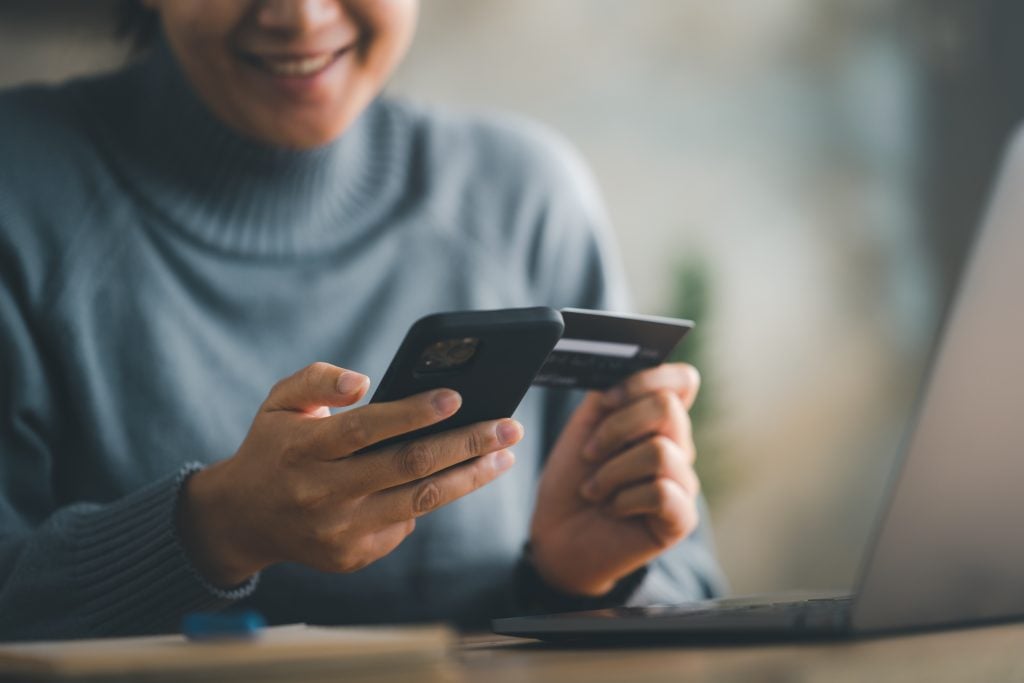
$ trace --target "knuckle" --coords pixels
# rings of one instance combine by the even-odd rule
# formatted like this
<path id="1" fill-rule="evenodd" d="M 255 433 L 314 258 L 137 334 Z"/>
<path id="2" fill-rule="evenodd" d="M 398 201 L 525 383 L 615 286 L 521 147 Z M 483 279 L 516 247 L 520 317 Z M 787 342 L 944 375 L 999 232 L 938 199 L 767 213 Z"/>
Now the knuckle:
<path id="1" fill-rule="evenodd" d="M 466 453 L 473 455 L 480 454 L 485 452 L 485 444 L 487 440 L 481 433 L 479 429 L 469 429 L 465 435 L 464 446 Z"/>
<path id="2" fill-rule="evenodd" d="M 420 516 L 433 510 L 439 506 L 441 501 L 441 489 L 435 481 L 427 481 L 418 486 L 413 497 L 413 512 L 414 516 Z"/>
<path id="3" fill-rule="evenodd" d="M 283 491 L 294 507 L 302 511 L 308 511 L 319 506 L 328 493 L 322 486 L 306 477 L 290 474 L 284 474 Z"/>
<path id="4" fill-rule="evenodd" d="M 321 361 L 317 361 L 305 367 L 302 372 L 302 377 L 308 388 L 318 388 L 331 372 L 333 368 L 330 364 Z"/>
<path id="5" fill-rule="evenodd" d="M 686 363 L 688 364 L 683 364 L 684 371 L 688 376 L 688 388 L 692 394 L 698 392 L 701 385 L 702 378 L 699 370 L 694 365 Z"/>
<path id="6" fill-rule="evenodd" d="M 285 388 L 291 378 L 282 378 L 275 382 L 271 387 L 268 393 L 268 398 L 272 397 L 277 394 L 282 392 Z"/>
<path id="7" fill-rule="evenodd" d="M 311 376 L 320 376 L 325 372 L 329 370 L 332 366 L 325 362 L 321 361 L 316 361 L 305 366 L 304 371 L 305 374 Z"/>
<path id="8" fill-rule="evenodd" d="M 353 573 L 363 568 L 368 564 L 367 560 L 356 556 L 347 551 L 334 554 L 330 559 L 330 564 L 334 572 L 343 573 Z"/>
<path id="9" fill-rule="evenodd" d="M 689 434 L 691 425 L 688 411 L 684 402 L 680 395 L 676 394 L 672 394 L 673 400 L 670 415 L 670 419 L 683 428 Z"/>
<path id="10" fill-rule="evenodd" d="M 365 543 L 361 541 L 342 543 L 339 536 L 335 536 L 334 543 L 328 546 L 326 552 L 327 564 L 332 571 L 340 573 L 351 573 L 366 567 L 370 562 L 370 556 L 365 550 Z"/>
<path id="11" fill-rule="evenodd" d="M 695 502 L 691 500 L 687 502 L 684 508 L 684 517 L 682 523 L 682 534 L 685 536 L 693 532 L 699 524 L 700 519 L 700 515 Z"/>
<path id="12" fill-rule="evenodd" d="M 484 463 L 486 459 L 481 459 L 471 464 L 470 473 L 470 490 L 475 490 L 490 482 L 494 478 L 492 473 L 493 471 L 488 464 Z"/>
<path id="13" fill-rule="evenodd" d="M 346 415 L 345 430 L 347 440 L 351 443 L 355 444 L 359 447 L 371 443 L 370 431 L 365 418 L 358 413 L 350 413 Z"/>
<path id="14" fill-rule="evenodd" d="M 330 526 L 317 526 L 311 530 L 312 541 L 318 546 L 328 549 L 336 553 L 340 551 L 339 544 L 340 535 L 336 529 Z"/>
<path id="15" fill-rule="evenodd" d="M 691 436 L 687 441 L 686 445 L 681 450 L 686 463 L 692 467 L 697 459 L 697 450 L 695 444 Z"/>
<path id="16" fill-rule="evenodd" d="M 472 491 L 480 488 L 488 483 L 488 479 L 479 464 L 477 464 L 471 468 L 470 475 L 469 490 Z"/>
<path id="17" fill-rule="evenodd" d="M 664 388 L 660 388 L 651 394 L 653 404 L 659 415 L 664 417 L 669 415 L 674 411 L 677 398 L 675 394 L 670 390 Z"/>
<path id="18" fill-rule="evenodd" d="M 603 451 L 612 440 L 613 433 L 611 429 L 608 425 L 608 421 L 604 422 L 594 432 L 592 438 L 592 442 L 597 451 Z"/>
<path id="19" fill-rule="evenodd" d="M 641 395 L 652 392 L 656 390 L 655 377 L 656 368 L 646 372 L 642 372 L 634 376 L 630 381 L 631 385 L 630 388 L 634 394 Z"/>
<path id="20" fill-rule="evenodd" d="M 654 485 L 654 499 L 656 504 L 660 507 L 666 505 L 673 497 L 675 493 L 674 486 L 670 480 L 662 477 L 655 480 Z"/>
<path id="21" fill-rule="evenodd" d="M 694 498 L 701 493 L 702 486 L 700 478 L 692 468 L 688 468 L 686 471 L 686 476 L 687 490 Z"/>
<path id="22" fill-rule="evenodd" d="M 649 455 L 651 462 L 652 469 L 658 474 L 664 474 L 671 470 L 676 454 L 676 445 L 672 440 L 663 435 L 655 435 L 649 440 L 650 446 Z"/>
<path id="23" fill-rule="evenodd" d="M 433 471 L 435 462 L 435 457 L 431 448 L 421 441 L 412 441 L 402 445 L 397 452 L 396 460 L 399 471 L 404 475 L 414 479 L 422 478 Z"/>
<path id="24" fill-rule="evenodd" d="M 313 510 L 319 507 L 325 497 L 325 493 L 318 487 L 303 483 L 293 485 L 291 494 L 293 502 L 298 509 L 305 511 Z"/>
<path id="25" fill-rule="evenodd" d="M 306 449 L 306 445 L 302 442 L 294 438 L 290 438 L 284 444 L 281 449 L 281 458 L 284 463 L 291 465 L 302 461 L 305 457 Z"/>

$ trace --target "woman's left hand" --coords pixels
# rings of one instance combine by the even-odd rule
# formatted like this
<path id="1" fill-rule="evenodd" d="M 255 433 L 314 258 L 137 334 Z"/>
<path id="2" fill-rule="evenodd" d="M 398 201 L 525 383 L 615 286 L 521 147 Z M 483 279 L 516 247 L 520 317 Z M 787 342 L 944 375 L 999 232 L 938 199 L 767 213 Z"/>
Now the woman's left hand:
<path id="1" fill-rule="evenodd" d="M 550 586 L 567 593 L 584 596 L 605 595 L 622 579 L 689 535 L 698 524 L 697 499 L 700 483 L 693 469 L 695 454 L 688 411 L 695 399 L 701 382 L 697 370 L 688 364 L 666 364 L 638 373 L 610 391 L 589 393 L 570 419 L 551 453 L 542 477 L 531 529 L 532 562 L 540 575 Z"/>

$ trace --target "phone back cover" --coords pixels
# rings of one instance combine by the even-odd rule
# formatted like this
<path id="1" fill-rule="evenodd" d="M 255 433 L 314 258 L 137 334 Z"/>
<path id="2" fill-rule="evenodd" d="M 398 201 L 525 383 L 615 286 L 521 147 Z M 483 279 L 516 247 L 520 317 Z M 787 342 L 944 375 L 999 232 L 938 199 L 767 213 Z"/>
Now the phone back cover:
<path id="1" fill-rule="evenodd" d="M 421 392 L 443 387 L 458 391 L 463 399 L 460 410 L 445 421 L 374 446 L 446 430 L 483 421 L 508 417 L 515 411 L 538 371 L 560 337 L 564 327 L 561 315 L 550 307 L 433 314 L 421 319 L 411 328 L 373 397 L 372 402 L 397 400 Z M 416 370 L 422 351 L 435 342 L 459 338 L 475 338 L 479 340 L 474 356 L 467 364 L 454 370 L 422 372 Z"/>

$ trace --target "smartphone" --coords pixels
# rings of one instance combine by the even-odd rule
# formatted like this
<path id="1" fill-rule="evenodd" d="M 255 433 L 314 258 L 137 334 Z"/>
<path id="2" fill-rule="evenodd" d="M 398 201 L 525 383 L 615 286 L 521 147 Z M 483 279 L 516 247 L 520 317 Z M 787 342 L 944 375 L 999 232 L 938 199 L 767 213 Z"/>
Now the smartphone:
<path id="1" fill-rule="evenodd" d="M 562 335 L 564 323 L 560 312 L 548 307 L 526 308 L 438 313 L 421 318 L 412 325 L 371 399 L 371 403 L 392 401 L 437 388 L 449 388 L 461 393 L 462 405 L 456 413 L 439 423 L 373 444 L 371 449 L 488 420 L 511 417 L 540 369 Z"/>

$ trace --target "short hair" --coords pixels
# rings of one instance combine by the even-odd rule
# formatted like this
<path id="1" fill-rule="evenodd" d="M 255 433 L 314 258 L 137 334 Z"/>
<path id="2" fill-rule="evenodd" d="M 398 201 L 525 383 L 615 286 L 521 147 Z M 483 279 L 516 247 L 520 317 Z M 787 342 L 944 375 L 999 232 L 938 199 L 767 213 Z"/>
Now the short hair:
<path id="1" fill-rule="evenodd" d="M 156 43 L 160 29 L 160 18 L 157 12 L 145 6 L 141 0 L 119 0 L 116 6 L 116 19 L 115 36 L 130 43 L 131 51 L 136 54 L 143 53 L 149 49 Z"/>

